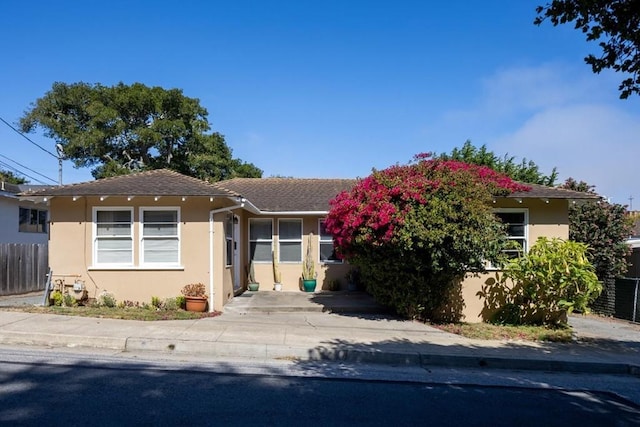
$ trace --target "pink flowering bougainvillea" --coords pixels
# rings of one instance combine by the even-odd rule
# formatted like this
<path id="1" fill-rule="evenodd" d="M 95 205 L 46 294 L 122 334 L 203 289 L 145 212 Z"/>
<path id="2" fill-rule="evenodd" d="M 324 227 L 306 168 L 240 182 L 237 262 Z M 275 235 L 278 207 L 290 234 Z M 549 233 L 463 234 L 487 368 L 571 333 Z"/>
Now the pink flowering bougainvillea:
<path id="1" fill-rule="evenodd" d="M 494 260 L 499 255 L 504 239 L 504 230 L 491 211 L 491 198 L 519 191 L 528 191 L 528 187 L 513 181 L 508 177 L 483 166 L 472 165 L 459 161 L 430 159 L 429 154 L 415 156 L 415 162 L 407 165 L 398 165 L 379 171 L 362 180 L 349 192 L 342 192 L 331 201 L 331 208 L 325 223 L 327 231 L 333 235 L 337 252 L 351 262 L 359 266 L 369 289 L 382 303 L 396 307 L 402 313 L 412 317 L 433 317 L 435 309 L 441 306 L 446 291 L 444 283 L 461 277 L 465 271 L 482 271 L 486 260 Z M 419 301 L 407 305 L 407 295 L 418 295 Z M 398 290 L 403 286 L 412 287 L 403 291 Z M 393 283 L 398 279 L 403 280 L 404 284 Z"/>

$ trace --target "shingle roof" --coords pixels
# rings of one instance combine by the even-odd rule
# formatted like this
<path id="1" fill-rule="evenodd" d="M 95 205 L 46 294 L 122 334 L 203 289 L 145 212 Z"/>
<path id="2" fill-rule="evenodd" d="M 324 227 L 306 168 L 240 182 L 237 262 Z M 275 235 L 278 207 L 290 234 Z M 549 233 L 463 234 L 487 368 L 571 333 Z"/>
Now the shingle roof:
<path id="1" fill-rule="evenodd" d="M 532 188 L 528 192 L 516 192 L 506 196 L 509 198 L 531 198 L 554 199 L 574 199 L 578 200 L 583 199 L 597 199 L 601 198 L 597 194 L 581 192 L 565 189 L 535 184 L 523 184 Z"/>
<path id="2" fill-rule="evenodd" d="M 32 196 L 163 196 L 236 196 L 236 194 L 216 187 L 205 181 L 191 177 L 166 169 L 158 169 L 102 179 L 92 181 L 55 187 L 39 191 L 20 194 Z"/>
<path id="3" fill-rule="evenodd" d="M 348 191 L 357 183 L 357 179 L 307 179 L 285 178 L 238 178 L 214 183 L 215 187 L 237 193 L 248 200 L 261 211 L 266 212 L 319 211 L 329 211 L 329 201 L 342 191 Z M 599 197 L 592 194 L 533 184 L 526 184 L 531 187 L 531 191 L 514 193 L 506 197 L 513 198 L 573 199 L 593 199 Z"/>
<path id="4" fill-rule="evenodd" d="M 288 178 L 236 178 L 212 184 L 216 187 L 239 194 L 248 200 L 261 211 L 270 212 L 325 212 L 329 210 L 329 201 L 344 190 L 350 190 L 356 183 L 357 179 L 310 179 Z"/>

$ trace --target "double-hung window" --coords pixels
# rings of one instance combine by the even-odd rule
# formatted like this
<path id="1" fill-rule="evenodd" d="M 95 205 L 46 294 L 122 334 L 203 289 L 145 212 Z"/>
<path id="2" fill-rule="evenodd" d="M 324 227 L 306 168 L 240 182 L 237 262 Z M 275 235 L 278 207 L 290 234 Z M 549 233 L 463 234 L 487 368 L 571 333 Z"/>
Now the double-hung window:
<path id="1" fill-rule="evenodd" d="M 325 226 L 325 221 L 320 219 L 319 228 L 320 231 L 319 236 L 319 246 L 320 262 L 325 263 L 342 263 L 342 261 L 336 254 L 333 240 L 333 236 L 326 231 Z"/>
<path id="2" fill-rule="evenodd" d="M 20 207 L 19 210 L 19 232 L 47 233 L 47 211 Z"/>
<path id="3" fill-rule="evenodd" d="M 179 265 L 180 260 L 179 215 L 180 213 L 179 208 L 164 208 L 140 208 L 140 214 L 142 231 L 141 234 L 141 264 L 168 265 Z"/>
<path id="4" fill-rule="evenodd" d="M 133 265 L 133 210 L 129 208 L 94 208 L 94 263 L 97 265 Z"/>
<path id="5" fill-rule="evenodd" d="M 273 227 L 273 222 L 271 219 L 253 218 L 249 220 L 249 242 L 250 252 L 249 257 L 251 261 L 262 262 L 270 262 L 272 259 Z"/>
<path id="6" fill-rule="evenodd" d="M 507 247 L 503 252 L 510 258 L 515 258 L 524 254 L 527 252 L 527 243 L 528 237 L 527 233 L 528 215 L 528 211 L 521 209 L 500 209 L 495 211 L 495 215 L 502 221 L 506 228 L 508 243 Z"/>
<path id="7" fill-rule="evenodd" d="M 298 263 L 302 261 L 302 219 L 278 219 L 278 232 L 279 260 L 281 262 L 296 262 Z"/>

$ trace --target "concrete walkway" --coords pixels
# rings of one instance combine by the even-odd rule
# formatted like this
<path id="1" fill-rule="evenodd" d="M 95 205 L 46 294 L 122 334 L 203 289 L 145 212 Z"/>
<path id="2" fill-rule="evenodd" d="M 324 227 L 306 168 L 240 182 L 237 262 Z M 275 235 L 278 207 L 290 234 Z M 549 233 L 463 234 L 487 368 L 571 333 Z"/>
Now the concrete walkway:
<path id="1" fill-rule="evenodd" d="M 243 294 L 227 306 L 222 316 L 194 320 L 149 322 L 39 314 L 0 310 L 0 344 L 102 348 L 124 351 L 149 351 L 178 354 L 192 354 L 216 357 L 298 360 L 335 360 L 360 363 L 382 363 L 391 365 L 473 367 L 640 375 L 640 325 L 593 317 L 569 317 L 576 336 L 576 342 L 564 344 L 499 340 L 495 341 L 473 340 L 444 332 L 418 322 L 406 321 L 384 314 L 365 293 L 292 293 L 259 292 Z"/>

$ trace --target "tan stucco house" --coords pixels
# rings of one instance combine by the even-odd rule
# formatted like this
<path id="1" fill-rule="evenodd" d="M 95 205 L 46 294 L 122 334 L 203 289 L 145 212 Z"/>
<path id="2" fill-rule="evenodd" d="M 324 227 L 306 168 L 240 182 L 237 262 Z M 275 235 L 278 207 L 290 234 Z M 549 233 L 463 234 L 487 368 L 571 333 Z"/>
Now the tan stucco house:
<path id="1" fill-rule="evenodd" d="M 318 289 L 328 289 L 331 279 L 342 279 L 351 267 L 334 257 L 331 237 L 323 232 L 323 220 L 329 209 L 329 201 L 340 192 L 352 188 L 357 180 L 343 179 L 238 178 L 212 184 L 168 170 L 154 170 L 127 175 L 52 188 L 28 196 L 48 205 L 50 221 L 49 261 L 54 277 L 81 279 L 92 297 L 105 290 L 114 294 L 117 300 L 149 302 L 152 296 L 165 298 L 178 296 L 185 283 L 203 282 L 208 290 L 211 310 L 222 310 L 229 300 L 246 289 L 248 264 L 253 260 L 256 278 L 260 283 L 260 291 L 271 291 L 273 287 L 272 252 L 276 248 L 284 291 L 299 291 L 303 257 L 311 235 L 311 247 L 318 270 Z M 568 204 L 574 200 L 592 197 L 583 193 L 533 185 L 530 192 L 516 193 L 494 201 L 496 212 L 509 226 L 509 237 L 520 243 L 525 250 L 540 236 L 568 238 Z M 479 321 L 482 304 L 476 295 L 486 277 L 470 277 L 463 283 L 464 315 L 467 321 Z"/>

